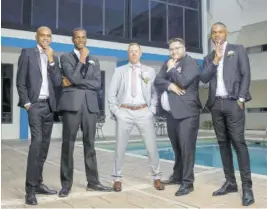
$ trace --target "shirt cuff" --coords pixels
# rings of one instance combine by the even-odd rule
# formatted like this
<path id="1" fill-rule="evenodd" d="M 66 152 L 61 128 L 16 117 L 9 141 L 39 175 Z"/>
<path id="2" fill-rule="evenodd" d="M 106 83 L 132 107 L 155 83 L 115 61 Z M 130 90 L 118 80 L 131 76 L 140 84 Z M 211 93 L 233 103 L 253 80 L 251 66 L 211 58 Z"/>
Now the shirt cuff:
<path id="1" fill-rule="evenodd" d="M 54 66 L 55 64 L 55 62 L 51 62 L 50 64 L 49 62 L 49 66 Z"/>
<path id="2" fill-rule="evenodd" d="M 244 101 L 245 103 L 245 99 L 243 98 L 239 98 L 239 100 L 238 98 L 239 102 L 243 103 Z"/>
<path id="3" fill-rule="evenodd" d="M 25 106 L 31 105 L 31 103 L 27 103 L 25 104 L 24 105 L 25 109 L 27 107 Z"/>

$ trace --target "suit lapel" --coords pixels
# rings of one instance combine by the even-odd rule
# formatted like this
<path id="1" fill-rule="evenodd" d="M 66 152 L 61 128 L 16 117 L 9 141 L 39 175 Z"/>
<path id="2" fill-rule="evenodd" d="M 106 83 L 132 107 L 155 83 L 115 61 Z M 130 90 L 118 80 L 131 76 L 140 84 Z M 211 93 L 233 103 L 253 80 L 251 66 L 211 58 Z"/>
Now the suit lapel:
<path id="1" fill-rule="evenodd" d="M 42 69 L 41 62 L 40 53 L 38 48 L 36 46 L 35 50 L 35 54 L 36 58 L 39 68 L 40 74 Z"/>
<path id="2" fill-rule="evenodd" d="M 233 49 L 232 45 L 227 43 L 224 55 L 223 66 L 223 77 L 224 81 L 228 80 L 227 76 L 228 74 L 227 72 L 229 68 L 228 67 L 229 61 L 229 57 L 227 55 L 229 51 L 233 50 Z"/>

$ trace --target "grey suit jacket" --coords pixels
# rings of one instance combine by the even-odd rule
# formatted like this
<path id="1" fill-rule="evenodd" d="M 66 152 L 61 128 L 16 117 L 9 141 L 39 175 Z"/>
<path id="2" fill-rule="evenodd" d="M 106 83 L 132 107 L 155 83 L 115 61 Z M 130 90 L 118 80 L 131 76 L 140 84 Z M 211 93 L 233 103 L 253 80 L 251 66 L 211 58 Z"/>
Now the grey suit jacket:
<path id="1" fill-rule="evenodd" d="M 164 91 L 168 91 L 168 95 L 170 107 L 170 111 L 172 115 L 175 119 L 181 119 L 198 115 L 200 114 L 200 110 L 202 106 L 199 97 L 199 91 L 198 93 L 199 85 L 199 77 L 200 71 L 195 59 L 191 58 L 190 56 L 186 55 L 179 63 L 177 67 L 171 69 L 167 73 L 167 62 L 165 62 L 160 71 L 157 75 L 154 82 L 156 87 L 161 95 Z M 168 90 L 168 88 L 171 83 L 174 83 L 185 90 L 186 92 L 184 95 L 180 96 Z"/>
<path id="2" fill-rule="evenodd" d="M 120 67 L 116 68 L 113 74 L 108 93 L 108 104 L 112 115 L 112 119 L 114 119 L 114 115 L 119 109 L 125 98 L 127 91 L 127 86 L 130 85 L 128 70 L 129 68 L 129 64 L 127 64 Z M 143 65 L 141 65 L 141 71 L 146 73 L 148 76 L 148 82 L 141 81 L 142 89 L 143 96 L 146 103 L 154 115 L 156 113 L 156 109 L 158 101 L 157 97 L 157 93 L 153 83 L 156 75 L 155 71 L 153 68 Z"/>
<path id="3" fill-rule="evenodd" d="M 97 97 L 97 92 L 101 86 L 101 74 L 99 62 L 95 57 L 89 56 L 85 64 L 81 63 L 77 58 L 74 52 L 70 52 L 61 56 L 60 60 L 62 68 L 63 75 L 67 77 L 72 84 L 72 86 L 66 87 L 63 88 L 61 97 L 59 103 L 59 109 L 62 111 L 78 111 L 81 107 L 83 102 L 87 102 L 86 103 L 90 112 L 94 113 L 98 113 L 99 109 Z M 83 67 L 87 68 L 87 72 L 86 77 L 82 77 L 81 70 Z"/>
<path id="4" fill-rule="evenodd" d="M 40 53 L 37 47 L 31 48 L 22 49 L 20 57 L 19 57 L 17 74 L 16 81 L 17 88 L 19 96 L 19 101 L 18 106 L 23 107 L 27 103 L 34 103 L 38 100 L 40 93 L 42 82 L 42 75 L 41 71 L 42 69 L 41 64 Z M 56 88 L 59 88 L 61 85 L 61 76 L 58 58 L 54 55 L 54 62 L 55 62 L 54 66 L 47 65 L 47 73 L 49 92 L 49 103 L 52 111 L 57 111 L 57 107 Z"/>
<path id="5" fill-rule="evenodd" d="M 242 98 L 248 101 L 252 99 L 251 95 L 249 91 L 250 83 L 251 79 L 249 59 L 246 52 L 245 48 L 241 45 L 228 44 L 226 46 L 223 63 L 223 77 L 226 88 L 230 98 L 236 99 Z M 215 56 L 215 51 L 204 58 L 203 70 L 200 75 L 200 80 L 204 83 L 210 82 L 209 89 L 209 93 L 208 100 L 206 104 L 207 108 L 211 109 L 215 102 L 216 91 L 217 87 L 217 65 L 213 64 L 213 60 Z M 233 54 L 229 56 L 229 52 L 233 52 Z"/>

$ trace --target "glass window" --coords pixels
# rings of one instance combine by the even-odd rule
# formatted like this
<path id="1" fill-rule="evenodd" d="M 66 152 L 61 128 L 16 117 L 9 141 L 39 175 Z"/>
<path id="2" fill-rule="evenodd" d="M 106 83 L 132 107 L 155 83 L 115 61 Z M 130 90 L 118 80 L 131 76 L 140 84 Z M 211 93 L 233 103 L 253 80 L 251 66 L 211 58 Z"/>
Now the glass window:
<path id="1" fill-rule="evenodd" d="M 22 24 L 23 14 L 23 0 L 2 0 L 1 3 L 1 14 L 2 22 L 13 23 Z"/>
<path id="2" fill-rule="evenodd" d="M 82 18 L 83 27 L 88 33 L 93 34 L 97 34 L 102 35 L 103 33 L 103 0 L 83 0 L 83 7 L 82 11 L 83 20 Z"/>
<path id="3" fill-rule="evenodd" d="M 132 0 L 131 11 L 131 34 L 132 39 L 145 40 L 149 41 L 149 1 L 147 0 Z"/>
<path id="4" fill-rule="evenodd" d="M 198 15 L 199 14 L 197 11 L 185 9 L 185 40 L 186 46 L 197 48 L 200 48 L 200 23 Z"/>
<path id="5" fill-rule="evenodd" d="M 181 7 L 173 6 L 168 6 L 168 25 L 169 35 L 168 40 L 170 40 L 172 38 L 184 38 L 183 35 L 183 10 Z"/>
<path id="6" fill-rule="evenodd" d="M 13 104 L 12 99 L 13 101 L 13 93 L 12 95 L 13 89 L 13 65 L 11 64 L 1 64 L 1 79 L 2 87 L 1 85 L 2 90 L 1 94 L 2 112 L 2 123 L 12 123 Z"/>
<path id="7" fill-rule="evenodd" d="M 109 1 L 111 0 L 106 0 L 105 3 L 105 34 L 119 37 L 125 37 L 125 0 L 115 0 Z"/>
<path id="8" fill-rule="evenodd" d="M 60 29 L 73 31 L 73 29 L 81 27 L 80 18 L 81 4 L 81 0 L 59 0 L 59 5 L 58 18 L 58 28 Z"/>
<path id="9" fill-rule="evenodd" d="M 151 39 L 152 43 L 153 41 L 166 43 L 166 21 L 166 4 L 157 2 L 151 1 Z"/>
<path id="10" fill-rule="evenodd" d="M 44 25 L 52 29 L 55 29 L 56 27 L 56 15 L 57 5 L 56 7 L 57 0 L 32 0 L 32 8 L 31 25 L 36 26 L 42 26 Z"/>
<path id="11" fill-rule="evenodd" d="M 198 9 L 199 7 L 199 0 L 169 0 L 169 4 L 170 3 L 174 4 L 188 7 Z"/>

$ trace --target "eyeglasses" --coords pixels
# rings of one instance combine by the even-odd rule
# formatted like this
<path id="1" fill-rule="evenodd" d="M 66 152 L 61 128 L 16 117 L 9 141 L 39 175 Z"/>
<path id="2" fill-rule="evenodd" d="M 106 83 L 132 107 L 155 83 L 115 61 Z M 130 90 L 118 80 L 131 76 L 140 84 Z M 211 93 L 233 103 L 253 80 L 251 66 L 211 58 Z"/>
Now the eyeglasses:
<path id="1" fill-rule="evenodd" d="M 180 49 L 185 48 L 183 46 L 179 46 L 181 47 L 169 48 L 169 50 L 170 52 L 177 51 Z"/>

